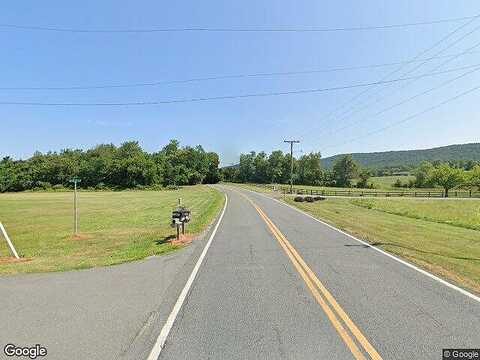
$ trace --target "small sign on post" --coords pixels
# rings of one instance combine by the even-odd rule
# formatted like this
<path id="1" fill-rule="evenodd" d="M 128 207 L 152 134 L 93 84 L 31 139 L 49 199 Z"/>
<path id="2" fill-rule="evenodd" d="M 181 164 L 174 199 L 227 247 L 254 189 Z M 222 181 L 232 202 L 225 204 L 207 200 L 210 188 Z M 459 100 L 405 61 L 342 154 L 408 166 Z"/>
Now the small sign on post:
<path id="1" fill-rule="evenodd" d="M 77 235 L 78 233 L 78 215 L 77 196 L 77 184 L 81 182 L 81 179 L 80 179 L 76 177 L 70 180 L 70 182 L 74 184 L 74 235 Z"/>
<path id="2" fill-rule="evenodd" d="M 171 225 L 172 227 L 176 227 L 177 239 L 178 241 L 180 238 L 180 228 L 181 226 L 181 231 L 183 236 L 185 233 L 185 224 L 189 222 L 191 218 L 191 212 L 185 207 L 180 205 L 181 202 L 179 198 L 179 205 L 177 209 L 172 212 L 172 220 Z"/>

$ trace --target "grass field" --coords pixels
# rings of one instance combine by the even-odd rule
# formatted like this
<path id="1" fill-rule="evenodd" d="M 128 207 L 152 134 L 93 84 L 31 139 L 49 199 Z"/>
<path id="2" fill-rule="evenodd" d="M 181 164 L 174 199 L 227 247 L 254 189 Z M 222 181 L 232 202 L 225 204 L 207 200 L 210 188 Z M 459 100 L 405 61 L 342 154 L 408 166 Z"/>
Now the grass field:
<path id="1" fill-rule="evenodd" d="M 206 186 L 192 186 L 173 191 L 80 192 L 79 197 L 80 235 L 77 239 L 72 237 L 72 193 L 20 193 L 0 194 L 0 220 L 6 228 L 20 255 L 29 260 L 21 263 L 7 263 L 1 260 L 9 255 L 5 240 L 0 237 L 0 274 L 11 274 L 23 272 L 36 272 L 59 271 L 109 265 L 140 259 L 174 250 L 176 246 L 168 242 L 174 234 L 174 229 L 170 229 L 171 212 L 177 204 L 177 199 L 182 198 L 183 204 L 192 210 L 192 220 L 187 227 L 188 234 L 197 234 L 203 231 L 219 212 L 224 202 L 224 196 L 219 192 Z"/>
<path id="2" fill-rule="evenodd" d="M 414 219 L 418 219 L 476 230 L 480 230 L 480 201 L 464 200 L 448 201 L 428 200 L 400 199 L 354 199 L 349 202 L 357 206 L 381 212 L 398 215 Z"/>
<path id="3" fill-rule="evenodd" d="M 413 176 L 383 176 L 381 177 L 371 177 L 368 182 L 369 184 L 373 184 L 373 185 L 375 189 L 384 190 L 400 190 L 405 188 L 397 188 L 393 186 L 397 180 L 401 180 L 402 184 L 408 184 L 409 180 L 413 180 L 416 178 Z"/>
<path id="4" fill-rule="evenodd" d="M 417 199 L 365 199 L 333 198 L 313 203 L 298 203 L 288 196 L 286 202 L 349 233 L 420 266 L 427 270 L 470 290 L 480 294 L 480 200 L 439 200 Z M 257 186 L 250 186 L 249 189 L 256 190 Z"/>

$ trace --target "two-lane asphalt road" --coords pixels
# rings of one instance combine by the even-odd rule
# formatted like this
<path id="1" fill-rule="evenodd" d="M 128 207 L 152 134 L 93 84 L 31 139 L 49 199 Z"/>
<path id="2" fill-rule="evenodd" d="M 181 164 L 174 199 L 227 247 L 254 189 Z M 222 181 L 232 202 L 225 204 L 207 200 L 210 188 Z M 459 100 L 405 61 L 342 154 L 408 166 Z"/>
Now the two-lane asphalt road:
<path id="1" fill-rule="evenodd" d="M 442 359 L 442 348 L 475 348 L 480 346 L 480 304 L 477 298 L 468 296 L 317 221 L 294 209 L 262 195 L 241 189 L 218 186 L 228 197 L 228 205 L 217 231 L 160 353 L 159 359 L 425 359 Z"/>

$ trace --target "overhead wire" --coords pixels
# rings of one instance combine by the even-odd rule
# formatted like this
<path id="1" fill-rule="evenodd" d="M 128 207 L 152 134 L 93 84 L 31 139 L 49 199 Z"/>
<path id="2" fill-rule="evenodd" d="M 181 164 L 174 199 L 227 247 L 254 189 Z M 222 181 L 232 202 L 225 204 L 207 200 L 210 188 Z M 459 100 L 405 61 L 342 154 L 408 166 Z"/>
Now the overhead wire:
<path id="1" fill-rule="evenodd" d="M 366 26 L 342 27 L 326 27 L 322 28 L 316 27 L 280 27 L 272 28 L 250 27 L 185 27 L 151 28 L 137 29 L 133 28 L 129 29 L 100 29 L 76 28 L 49 26 L 26 25 L 6 23 L 0 23 L 0 28 L 15 30 L 38 31 L 73 33 L 153 33 L 186 32 L 282 32 L 315 32 L 320 33 L 361 31 L 382 30 L 431 25 L 456 22 L 478 18 L 480 14 L 471 16 L 425 21 L 395 24 L 372 25 Z"/>
<path id="2" fill-rule="evenodd" d="M 117 102 L 92 102 L 88 103 L 72 102 L 39 102 L 17 101 L 0 101 L 0 105 L 36 106 L 86 106 L 90 107 L 97 106 L 132 106 L 155 105 L 181 103 L 234 99 L 274 96 L 300 94 L 315 93 L 343 90 L 359 87 L 365 87 L 383 84 L 389 84 L 401 81 L 405 81 L 413 79 L 440 75 L 479 66 L 480 64 L 465 66 L 437 72 L 426 73 L 410 77 L 399 78 L 388 80 L 363 83 L 324 88 L 308 89 L 274 92 L 255 93 L 235 95 L 227 95 L 208 97 L 202 97 L 182 99 L 163 100 L 151 101 Z"/>
<path id="3" fill-rule="evenodd" d="M 272 72 L 267 72 L 244 74 L 221 75 L 215 76 L 188 78 L 190 79 L 165 80 L 150 82 L 129 83 L 121 84 L 112 84 L 88 85 L 47 87 L 43 86 L 29 86 L 25 87 L 0 86 L 0 90 L 4 90 L 13 91 L 17 90 L 38 91 L 58 91 L 81 90 L 120 88 L 145 87 L 149 87 L 196 82 L 222 80 L 245 78 L 267 77 L 296 75 L 320 73 L 325 73 L 358 70 L 385 67 L 431 60 L 456 57 L 459 54 L 450 54 L 448 55 L 419 59 L 377 64 L 329 68 L 323 69 L 302 70 L 298 71 Z M 463 55 L 465 52 L 459 53 Z M 470 52 L 473 54 L 476 52 Z"/>

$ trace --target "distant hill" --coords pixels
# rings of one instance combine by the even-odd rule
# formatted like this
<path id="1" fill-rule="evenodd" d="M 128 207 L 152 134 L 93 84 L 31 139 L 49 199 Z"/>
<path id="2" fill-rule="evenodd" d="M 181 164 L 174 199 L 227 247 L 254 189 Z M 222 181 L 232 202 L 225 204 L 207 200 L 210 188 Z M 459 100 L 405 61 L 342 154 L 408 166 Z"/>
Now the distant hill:
<path id="1" fill-rule="evenodd" d="M 423 161 L 433 161 L 438 160 L 442 161 L 457 160 L 473 160 L 480 161 L 480 143 L 464 144 L 452 145 L 422 150 L 391 151 L 366 153 L 351 153 L 353 159 L 358 162 L 361 166 L 371 168 L 388 168 L 406 166 L 416 166 Z M 332 168 L 335 161 L 346 154 L 340 154 L 322 159 L 322 166 L 328 169 Z"/>

